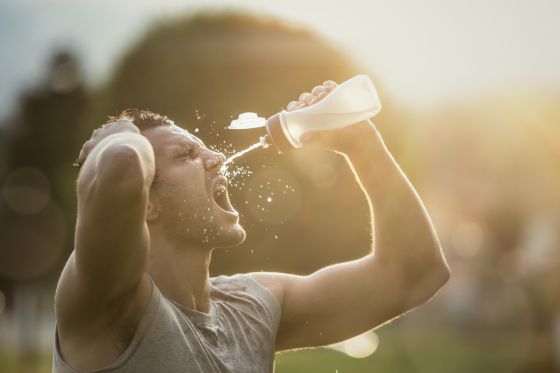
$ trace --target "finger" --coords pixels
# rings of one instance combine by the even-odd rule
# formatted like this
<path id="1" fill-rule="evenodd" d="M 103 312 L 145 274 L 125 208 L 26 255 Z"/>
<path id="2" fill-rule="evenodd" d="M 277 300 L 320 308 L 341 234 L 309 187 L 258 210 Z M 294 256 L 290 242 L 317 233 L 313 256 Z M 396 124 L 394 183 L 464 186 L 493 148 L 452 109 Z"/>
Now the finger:
<path id="1" fill-rule="evenodd" d="M 77 161 L 77 165 L 83 165 L 85 158 L 84 149 L 82 148 L 78 156 Z"/>
<path id="2" fill-rule="evenodd" d="M 301 102 L 297 101 L 290 101 L 287 106 L 286 108 L 288 112 L 289 111 L 295 110 L 296 105 L 297 105 Z"/>
<path id="3" fill-rule="evenodd" d="M 311 94 L 315 95 L 316 96 L 322 92 L 324 91 L 324 87 L 322 86 L 316 86 L 311 90 Z"/>
<path id="4" fill-rule="evenodd" d="M 123 118 L 121 119 L 120 119 L 113 123 L 122 125 L 125 124 L 131 124 L 135 125 L 134 124 L 131 120 Z"/>
<path id="5" fill-rule="evenodd" d="M 314 97 L 309 103 L 309 105 L 312 105 L 321 100 L 328 95 L 328 92 L 324 91 Z"/>
<path id="6" fill-rule="evenodd" d="M 337 83 L 331 80 L 326 80 L 328 81 L 323 82 L 323 86 L 325 90 L 329 91 L 333 89 L 337 86 Z"/>
<path id="7" fill-rule="evenodd" d="M 318 101 L 318 97 L 316 96 L 314 96 L 309 102 L 309 106 L 313 105 L 314 104 Z"/>
<path id="8" fill-rule="evenodd" d="M 128 119 L 122 118 L 121 119 L 117 119 L 117 120 L 105 123 L 103 127 L 106 126 L 111 126 L 129 124 L 133 124 L 133 122 Z"/>
<path id="9" fill-rule="evenodd" d="M 299 97 L 299 101 L 306 102 L 310 100 L 314 97 L 311 93 L 307 92 L 303 92 Z"/>
<path id="10" fill-rule="evenodd" d="M 91 142 L 90 140 L 89 140 L 85 142 L 78 156 L 78 164 L 83 165 L 87 156 L 88 155 Z"/>

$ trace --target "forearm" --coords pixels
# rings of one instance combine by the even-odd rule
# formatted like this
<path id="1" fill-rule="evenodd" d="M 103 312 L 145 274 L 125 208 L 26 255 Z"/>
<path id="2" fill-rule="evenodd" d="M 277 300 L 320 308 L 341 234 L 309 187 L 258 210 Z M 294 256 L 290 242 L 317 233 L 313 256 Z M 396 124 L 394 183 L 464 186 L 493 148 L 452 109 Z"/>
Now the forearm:
<path id="1" fill-rule="evenodd" d="M 362 188 L 368 197 L 372 219 L 372 227 L 374 234 L 373 243 L 376 260 L 405 267 L 407 271 L 423 271 L 428 267 L 432 270 L 441 270 L 443 274 L 448 271 L 434 227 L 428 214 L 419 196 L 386 147 L 380 135 L 372 123 L 360 126 L 360 135 L 356 137 L 354 145 L 344 151 Z"/>
<path id="2" fill-rule="evenodd" d="M 153 150 L 148 140 L 141 135 L 127 132 L 110 135 L 98 143 L 87 156 L 78 179 L 78 217 L 76 226 L 75 253 L 77 268 L 85 282 L 102 290 L 114 294 L 118 294 L 136 283 L 141 276 L 149 251 L 147 232 L 145 220 L 150 188 L 154 175 L 154 159 Z"/>

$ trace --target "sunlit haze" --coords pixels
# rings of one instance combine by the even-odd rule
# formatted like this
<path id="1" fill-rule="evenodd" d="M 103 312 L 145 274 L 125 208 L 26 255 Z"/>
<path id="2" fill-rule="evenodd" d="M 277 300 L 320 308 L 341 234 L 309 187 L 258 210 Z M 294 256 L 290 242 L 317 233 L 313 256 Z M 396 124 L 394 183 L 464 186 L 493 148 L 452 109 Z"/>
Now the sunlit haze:
<path id="1" fill-rule="evenodd" d="M 271 360 L 275 336 L 284 336 L 288 346 L 326 346 L 282 352 L 274 358 L 275 373 L 332 372 L 396 372 L 465 373 L 560 372 L 560 104 L 560 0 L 393 0 L 299 1 L 245 0 L 0 0 L 0 367 L 2 373 L 40 373 L 57 371 L 51 355 L 67 336 L 54 330 L 69 320 L 85 320 L 83 325 L 110 325 L 96 320 L 119 314 L 126 321 L 139 311 L 137 297 L 112 288 L 125 283 L 141 291 L 147 272 L 167 298 L 182 301 L 185 309 L 211 313 L 200 334 L 230 355 L 260 358 L 221 338 L 239 336 L 213 315 L 252 319 L 245 330 L 266 330 L 267 336 L 255 338 Z M 139 329 L 120 361 L 126 365 L 157 344 L 156 351 L 189 357 L 149 332 L 165 330 L 149 320 L 180 320 L 184 317 L 152 317 L 145 311 L 148 329 Z M 213 296 L 220 307 L 235 297 L 269 314 L 263 324 L 245 311 L 210 312 Z M 164 118 L 139 108 L 165 115 L 221 156 L 174 137 L 167 142 Z M 273 295 L 241 282 L 256 298 L 244 298 L 232 275 L 256 272 Z M 91 346 L 128 339 L 121 327 L 94 331 L 100 342 L 88 340 L 88 352 L 106 351 Z M 371 76 L 383 108 L 370 124 L 363 121 L 378 111 L 373 89 L 357 74 Z M 204 281 L 207 274 L 235 292 L 230 295 Z M 113 114 L 122 119 L 96 130 Z M 270 271 L 301 276 L 273 275 Z"/>
<path id="2" fill-rule="evenodd" d="M 373 73 L 383 85 L 382 97 L 388 94 L 405 104 L 419 108 L 474 95 L 497 88 L 544 89 L 560 84 L 560 48 L 556 45 L 560 39 L 560 2 L 552 0 L 518 1 L 456 1 L 432 0 L 421 2 L 399 0 L 395 1 L 374 1 L 346 0 L 343 7 L 336 1 L 300 1 L 288 0 L 280 2 L 252 0 L 241 2 L 228 0 L 192 1 L 165 0 L 159 1 L 87 1 L 53 0 L 49 1 L 27 0 L 2 0 L 0 6 L 0 118 L 10 112 L 20 92 L 40 77 L 55 47 L 70 48 L 80 56 L 90 82 L 95 84 L 107 77 L 116 61 L 156 20 L 198 10 L 221 10 L 232 9 L 267 15 L 310 28 L 329 39 L 353 56 L 369 72 Z"/>

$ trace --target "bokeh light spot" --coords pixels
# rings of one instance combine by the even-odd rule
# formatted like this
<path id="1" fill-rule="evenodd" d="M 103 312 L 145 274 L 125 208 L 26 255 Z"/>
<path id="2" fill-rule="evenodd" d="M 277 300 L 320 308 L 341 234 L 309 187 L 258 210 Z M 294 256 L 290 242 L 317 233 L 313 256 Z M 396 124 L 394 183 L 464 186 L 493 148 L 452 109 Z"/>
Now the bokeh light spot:
<path id="1" fill-rule="evenodd" d="M 35 214 L 41 211 L 46 206 L 50 199 L 50 194 L 51 186 L 48 178 L 43 172 L 36 168 L 24 167 L 26 168 L 19 168 L 11 172 L 6 179 L 2 190 L 4 199 L 7 205 L 14 211 L 20 214 Z"/>
<path id="2" fill-rule="evenodd" d="M 462 222 L 453 229 L 451 236 L 451 246 L 458 255 L 464 258 L 470 258 L 476 255 L 481 249 L 483 241 L 483 232 L 480 226 L 474 222 Z"/>
<path id="3" fill-rule="evenodd" d="M 379 345 L 379 338 L 374 331 L 370 331 L 357 336 L 336 344 L 329 346 L 329 348 L 342 352 L 353 358 L 365 358 L 373 354 L 377 349 Z"/>

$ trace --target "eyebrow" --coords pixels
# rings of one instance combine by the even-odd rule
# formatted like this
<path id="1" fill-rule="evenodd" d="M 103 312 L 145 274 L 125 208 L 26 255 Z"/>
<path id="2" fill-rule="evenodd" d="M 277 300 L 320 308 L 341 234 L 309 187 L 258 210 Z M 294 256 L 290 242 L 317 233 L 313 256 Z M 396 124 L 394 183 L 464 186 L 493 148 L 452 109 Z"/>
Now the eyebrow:
<path id="1" fill-rule="evenodd" d="M 191 135 L 191 139 L 197 143 L 201 146 L 206 148 L 206 146 L 204 142 L 200 139 L 197 137 L 193 135 Z"/>
<path id="2" fill-rule="evenodd" d="M 183 130 L 181 134 L 176 134 L 178 135 L 183 139 L 190 141 L 196 142 L 197 144 L 201 146 L 206 147 L 205 143 L 199 138 L 194 135 L 188 131 L 184 129 Z"/>
<path id="3" fill-rule="evenodd" d="M 200 140 L 193 136 L 188 138 L 182 136 L 182 140 L 178 142 L 175 142 L 168 147 L 169 150 L 173 152 L 178 151 L 188 150 L 190 151 L 194 146 L 194 148 L 198 148 L 198 147 L 207 149 L 206 145 Z"/>
<path id="4" fill-rule="evenodd" d="M 188 149 L 189 150 L 194 147 L 199 146 L 201 145 L 197 143 L 191 143 L 181 142 L 179 143 L 175 143 L 170 145 L 169 148 L 175 150 L 175 149 L 182 150 Z"/>

